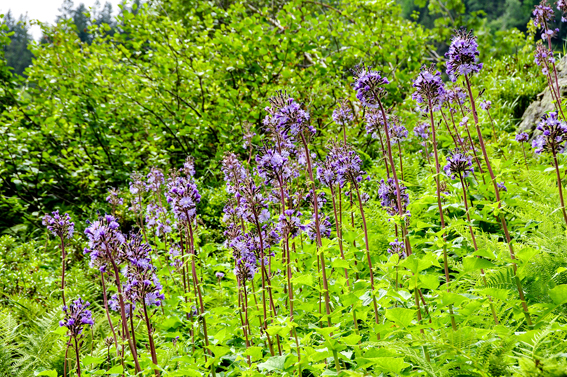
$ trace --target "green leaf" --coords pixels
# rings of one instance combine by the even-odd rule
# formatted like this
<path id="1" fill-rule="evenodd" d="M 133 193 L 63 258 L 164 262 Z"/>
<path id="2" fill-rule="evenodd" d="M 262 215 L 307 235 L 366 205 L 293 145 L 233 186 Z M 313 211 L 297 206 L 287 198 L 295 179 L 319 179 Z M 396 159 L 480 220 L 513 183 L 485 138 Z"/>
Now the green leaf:
<path id="1" fill-rule="evenodd" d="M 293 277 L 292 282 L 295 284 L 299 284 L 304 285 L 313 286 L 313 278 L 311 274 L 309 274 L 305 273 L 305 274 L 298 275 Z"/>
<path id="2" fill-rule="evenodd" d="M 386 318 L 402 327 L 408 327 L 411 323 L 415 315 L 415 311 L 410 309 L 399 308 L 386 309 Z"/>
<path id="3" fill-rule="evenodd" d="M 93 364 L 97 365 L 101 363 L 105 360 L 105 358 L 99 357 L 93 357 L 89 355 L 82 357 L 81 361 L 83 364 L 84 365 L 88 365 Z"/>
<path id="4" fill-rule="evenodd" d="M 56 371 L 54 370 L 47 370 L 38 373 L 34 373 L 35 376 L 42 376 L 53 377 L 57 377 L 58 375 Z"/>
<path id="5" fill-rule="evenodd" d="M 283 356 L 278 356 L 270 357 L 266 362 L 258 364 L 258 368 L 261 370 L 271 371 L 280 370 L 284 370 L 285 361 L 287 357 L 287 355 L 281 355 Z"/>
<path id="6" fill-rule="evenodd" d="M 336 258 L 331 264 L 332 267 L 337 268 L 344 268 L 348 269 L 350 267 L 350 263 L 346 260 L 344 260 L 341 258 Z"/>
<path id="7" fill-rule="evenodd" d="M 431 290 L 435 290 L 439 285 L 439 277 L 434 274 L 426 274 L 424 275 L 420 274 L 419 277 L 421 284 L 424 287 Z"/>
<path id="8" fill-rule="evenodd" d="M 471 256 L 463 258 L 463 269 L 466 273 L 477 270 L 491 268 L 495 266 L 493 263 L 485 259 L 474 256 Z"/>
<path id="9" fill-rule="evenodd" d="M 567 284 L 561 284 L 548 291 L 549 295 L 555 304 L 559 305 L 564 303 L 567 302 Z"/>

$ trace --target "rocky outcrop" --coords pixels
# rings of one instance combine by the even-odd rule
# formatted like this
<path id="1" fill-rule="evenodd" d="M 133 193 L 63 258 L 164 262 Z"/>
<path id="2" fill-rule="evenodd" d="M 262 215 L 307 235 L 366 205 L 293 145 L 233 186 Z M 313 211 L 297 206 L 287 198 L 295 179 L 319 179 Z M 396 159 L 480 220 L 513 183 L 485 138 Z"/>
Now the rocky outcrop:
<path id="1" fill-rule="evenodd" d="M 556 110 L 553 101 L 551 92 L 548 87 L 542 93 L 538 94 L 537 99 L 528 106 L 522 117 L 522 119 L 518 127 L 518 131 L 531 133 L 535 129 L 536 125 L 545 113 Z M 567 55 L 561 59 L 557 65 L 558 79 L 562 99 L 565 99 L 567 94 Z"/>

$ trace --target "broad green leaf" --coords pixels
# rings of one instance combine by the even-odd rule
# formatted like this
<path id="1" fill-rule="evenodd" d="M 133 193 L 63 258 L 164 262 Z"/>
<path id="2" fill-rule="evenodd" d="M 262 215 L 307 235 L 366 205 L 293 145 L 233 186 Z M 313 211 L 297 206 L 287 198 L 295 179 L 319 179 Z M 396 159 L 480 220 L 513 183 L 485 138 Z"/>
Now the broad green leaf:
<path id="1" fill-rule="evenodd" d="M 410 309 L 399 308 L 386 309 L 386 318 L 402 327 L 408 327 L 411 323 L 415 316 L 415 311 Z"/>

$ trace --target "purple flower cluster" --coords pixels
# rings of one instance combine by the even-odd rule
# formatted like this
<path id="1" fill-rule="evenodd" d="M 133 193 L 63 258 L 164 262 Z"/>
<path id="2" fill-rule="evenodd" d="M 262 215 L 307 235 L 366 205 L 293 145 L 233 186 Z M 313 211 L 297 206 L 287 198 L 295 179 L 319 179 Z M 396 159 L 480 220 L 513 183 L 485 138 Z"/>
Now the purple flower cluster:
<path id="1" fill-rule="evenodd" d="M 463 88 L 459 86 L 455 85 L 454 85 L 452 89 L 447 89 L 446 101 L 451 104 L 458 105 L 463 105 L 467 99 L 467 95 Z"/>
<path id="2" fill-rule="evenodd" d="M 500 182 L 498 183 L 497 184 L 498 190 L 501 191 L 506 191 L 507 193 L 507 188 L 504 183 L 505 182 Z"/>
<path id="3" fill-rule="evenodd" d="M 172 229 L 171 222 L 167 217 L 167 210 L 160 205 L 150 201 L 146 208 L 146 226 L 151 229 L 155 230 L 156 235 L 159 236 L 164 234 L 171 233 Z"/>
<path id="4" fill-rule="evenodd" d="M 90 305 L 90 303 L 85 301 L 80 297 L 68 306 L 63 306 L 62 310 L 64 314 L 64 319 L 59 322 L 60 327 L 67 327 L 70 335 L 75 338 L 81 335 L 84 325 L 94 326 L 94 322 L 91 311 L 87 309 Z"/>
<path id="5" fill-rule="evenodd" d="M 534 25 L 542 29 L 543 31 L 541 35 L 541 39 L 547 39 L 555 36 L 559 31 L 559 29 L 550 30 L 549 26 L 549 22 L 554 18 L 554 12 L 552 8 L 548 5 L 547 0 L 542 0 L 540 4 L 536 6 L 533 12 L 534 20 Z"/>
<path id="6" fill-rule="evenodd" d="M 162 287 L 156 274 L 155 275 L 156 268 L 152 265 L 152 261 L 150 255 L 151 248 L 147 243 L 143 243 L 141 235 L 137 234 L 131 236 L 125 246 L 125 258 L 128 263 L 124 268 L 123 273 L 127 279 L 124 289 L 124 294 L 132 300 L 132 304 L 144 300 L 146 305 L 151 306 L 160 306 L 165 297 L 161 292 Z"/>
<path id="7" fill-rule="evenodd" d="M 408 138 L 408 131 L 404 126 L 399 124 L 397 117 L 393 117 L 392 119 L 391 128 L 391 141 L 394 142 L 400 142 Z"/>
<path id="8" fill-rule="evenodd" d="M 399 210 L 397 200 L 397 192 L 394 179 L 389 177 L 387 181 L 381 179 L 380 186 L 378 192 L 379 196 L 381 200 L 381 204 L 386 210 L 390 215 L 394 215 L 399 214 Z M 409 214 L 407 207 L 409 203 L 409 195 L 405 192 L 407 188 L 403 186 L 400 186 L 400 196 L 402 208 L 401 212 L 405 214 Z"/>
<path id="9" fill-rule="evenodd" d="M 90 224 L 85 230 L 85 234 L 88 240 L 88 244 L 84 251 L 85 254 L 90 254 L 91 259 L 90 263 L 90 267 L 99 269 L 101 272 L 105 272 L 108 264 L 112 264 L 112 261 L 118 265 L 123 259 L 122 247 L 127 240 L 119 229 L 119 224 L 113 216 L 106 215 L 98 220 Z"/>
<path id="10" fill-rule="evenodd" d="M 492 102 L 487 100 L 483 100 L 482 102 L 481 100 L 480 106 L 483 110 L 488 111 L 491 109 L 492 103 Z"/>
<path id="11" fill-rule="evenodd" d="M 419 110 L 427 113 L 430 109 L 434 111 L 440 109 L 446 97 L 447 93 L 439 71 L 435 71 L 435 67 L 433 65 L 429 67 L 423 65 L 417 78 L 413 83 L 413 87 L 417 90 L 412 94 L 412 98 L 419 104 L 418 109 Z"/>
<path id="12" fill-rule="evenodd" d="M 120 196 L 120 192 L 117 188 L 113 188 L 108 191 L 108 195 L 105 200 L 114 208 L 118 206 L 123 205 L 124 201 Z"/>
<path id="13" fill-rule="evenodd" d="M 447 156 L 447 165 L 445 165 L 443 169 L 447 175 L 453 179 L 461 178 L 465 178 L 475 171 L 472 164 L 472 156 L 462 153 L 458 150 L 455 150 Z"/>
<path id="14" fill-rule="evenodd" d="M 291 209 L 287 209 L 284 213 L 280 215 L 276 224 L 276 230 L 281 237 L 284 238 L 289 237 L 293 238 L 297 237 L 300 233 L 306 230 L 306 226 L 301 223 L 301 219 L 302 213 L 298 211 Z"/>
<path id="15" fill-rule="evenodd" d="M 561 21 L 563 22 L 567 22 L 566 13 L 567 15 L 567 1 L 565 0 L 558 0 L 556 4 L 558 11 L 559 9 L 562 13 Z"/>
<path id="16" fill-rule="evenodd" d="M 344 101 L 339 105 L 339 107 L 334 110 L 332 114 L 332 118 L 337 125 L 348 126 L 353 120 L 353 114 L 351 109 L 348 105 L 348 102 Z"/>
<path id="17" fill-rule="evenodd" d="M 356 67 L 353 70 L 355 77 L 354 89 L 357 93 L 356 94 L 357 99 L 361 102 L 363 106 L 371 108 L 378 108 L 380 99 L 386 94 L 385 85 L 389 84 L 389 81 L 378 72 L 370 69 L 371 68 L 361 65 Z"/>
<path id="18" fill-rule="evenodd" d="M 74 224 L 71 219 L 68 213 L 66 213 L 61 216 L 58 210 L 51 213 L 51 215 L 47 214 L 43 217 L 42 224 L 54 235 L 62 239 L 66 238 L 71 239 L 74 233 Z"/>
<path id="19" fill-rule="evenodd" d="M 252 124 L 248 122 L 247 121 L 244 125 L 243 130 L 243 148 L 246 149 L 252 146 L 252 141 L 253 137 L 257 134 L 252 131 Z"/>
<path id="20" fill-rule="evenodd" d="M 258 175 L 263 179 L 265 184 L 275 184 L 277 187 L 284 182 L 290 179 L 298 177 L 299 173 L 296 168 L 292 163 L 289 150 L 285 149 L 278 150 L 277 148 L 271 148 L 265 147 L 256 157 Z"/>
<path id="21" fill-rule="evenodd" d="M 246 170 L 235 154 L 231 152 L 227 152 L 222 161 L 221 169 L 224 174 L 224 178 L 226 183 L 226 189 L 227 193 L 231 194 L 235 194 L 240 188 L 243 182 L 247 180 L 248 175 Z"/>
<path id="22" fill-rule="evenodd" d="M 390 246 L 387 250 L 387 252 L 393 255 L 393 254 L 397 254 L 400 258 L 401 259 L 407 258 L 407 254 L 405 248 L 404 242 L 399 242 L 397 238 L 396 237 L 395 241 L 389 243 L 389 247 Z"/>
<path id="23" fill-rule="evenodd" d="M 323 213 L 319 213 L 319 231 L 321 238 L 329 238 L 331 234 L 331 229 L 332 225 L 328 219 Z M 308 224 L 305 231 L 308 237 L 312 241 L 316 241 L 317 235 L 317 230 L 316 223 L 314 217 L 313 217 L 312 221 Z"/>
<path id="24" fill-rule="evenodd" d="M 149 192 L 159 193 L 164 182 L 164 175 L 161 169 L 154 167 L 153 166 L 147 176 L 146 185 L 146 190 Z"/>
<path id="25" fill-rule="evenodd" d="M 271 107 L 265 108 L 272 116 L 271 121 L 283 132 L 289 132 L 293 135 L 296 135 L 306 130 L 312 134 L 316 134 L 316 129 L 310 125 L 310 116 L 308 112 L 302 109 L 300 104 L 290 97 L 285 92 L 279 91 L 274 97 L 270 98 Z"/>
<path id="26" fill-rule="evenodd" d="M 430 128 L 430 124 L 426 122 L 423 123 L 415 127 L 413 131 L 416 136 L 420 138 L 425 140 L 429 138 L 431 130 Z"/>
<path id="27" fill-rule="evenodd" d="M 379 139 L 381 134 L 382 130 L 385 126 L 384 120 L 380 109 L 369 108 L 366 112 L 365 116 L 366 124 L 366 128 L 367 134 L 371 136 L 374 139 Z M 386 120 L 389 121 L 390 117 L 387 113 L 386 116 Z"/>
<path id="28" fill-rule="evenodd" d="M 538 43 L 536 47 L 535 57 L 534 60 L 537 65 L 542 67 L 542 73 L 547 76 L 550 71 L 549 64 L 553 65 L 555 63 L 555 59 L 553 55 L 553 51 L 544 46 L 542 43 Z"/>
<path id="29" fill-rule="evenodd" d="M 196 205 L 200 202 L 201 198 L 196 184 L 193 180 L 191 176 L 174 176 L 168 178 L 166 198 L 172 209 L 176 219 L 186 224 L 192 221 L 196 216 Z"/>
<path id="30" fill-rule="evenodd" d="M 542 132 L 542 134 L 536 136 L 532 142 L 532 147 L 535 149 L 535 153 L 541 154 L 543 152 L 562 153 L 564 146 L 564 142 L 567 141 L 567 123 L 558 120 L 556 111 L 543 116 L 541 122 L 537 125 L 536 129 Z"/>
<path id="31" fill-rule="evenodd" d="M 478 44 L 475 37 L 473 36 L 472 31 L 468 31 L 464 28 L 462 28 L 454 35 L 448 51 L 445 55 L 447 61 L 446 65 L 447 69 L 447 73 L 452 81 L 455 82 L 460 75 L 469 75 L 473 73 L 478 73 L 482 68 L 483 64 L 479 62 L 479 57 Z"/>
<path id="32" fill-rule="evenodd" d="M 520 132 L 515 136 L 515 140 L 521 143 L 528 142 L 529 140 L 529 134 L 525 132 Z"/>

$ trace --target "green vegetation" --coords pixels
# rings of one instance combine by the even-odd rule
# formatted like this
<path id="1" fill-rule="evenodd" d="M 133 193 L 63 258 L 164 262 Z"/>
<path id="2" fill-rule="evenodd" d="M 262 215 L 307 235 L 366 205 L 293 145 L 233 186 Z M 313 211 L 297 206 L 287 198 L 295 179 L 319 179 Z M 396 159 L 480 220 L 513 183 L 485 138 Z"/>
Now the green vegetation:
<path id="1" fill-rule="evenodd" d="M 56 26 L 43 26 L 43 40 L 30 43 L 26 28 L 5 14 L 0 31 L 0 143 L 0 376 L 154 375 L 167 376 L 414 376 L 567 377 L 567 220 L 562 209 L 566 157 L 548 141 L 537 154 L 529 144 L 516 141 L 516 126 L 525 109 L 549 84 L 533 58 L 540 33 L 529 20 L 534 1 L 439 1 L 165 0 L 125 5 L 115 20 L 107 7 L 88 15 L 68 1 Z M 444 64 L 454 27 L 474 27 L 483 69 L 467 72 L 471 93 L 463 75 L 451 83 Z M 414 81 L 434 61 L 448 90 L 464 89 L 460 102 L 442 97 L 442 109 L 416 101 Z M 378 99 L 388 113 L 388 123 L 363 95 L 376 95 L 359 82 L 378 71 L 389 80 Z M 80 334 L 60 307 L 80 298 L 90 303 Z M 442 169 L 464 144 L 463 159 L 473 166 L 454 175 Z M 556 148 L 567 141 L 567 119 L 557 114 L 559 128 Z M 408 194 L 407 214 L 398 205 L 394 181 Z M 50 222 L 45 213 L 68 213 L 74 224 Z M 354 116 L 345 126 L 337 122 L 336 109 Z M 544 137 L 535 132 L 524 136 L 541 143 Z M 329 184 L 322 168 L 334 172 Z M 391 177 L 390 201 L 384 190 Z M 32 66 L 19 64 L 33 55 Z M 566 111 L 560 98 L 555 108 Z M 238 178 L 227 179 L 228 169 Z"/>

